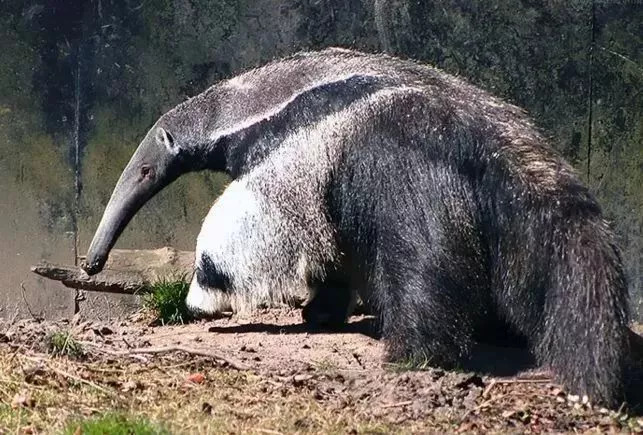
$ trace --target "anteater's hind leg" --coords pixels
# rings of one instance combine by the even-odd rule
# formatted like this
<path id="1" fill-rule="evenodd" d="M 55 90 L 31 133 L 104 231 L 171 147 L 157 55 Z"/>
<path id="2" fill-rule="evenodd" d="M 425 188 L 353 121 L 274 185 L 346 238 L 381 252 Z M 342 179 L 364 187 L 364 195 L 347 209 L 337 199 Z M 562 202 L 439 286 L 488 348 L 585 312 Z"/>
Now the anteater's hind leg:
<path id="1" fill-rule="evenodd" d="M 457 283 L 443 271 L 435 268 L 418 258 L 413 266 L 405 268 L 402 280 L 375 283 L 375 295 L 387 349 L 387 360 L 394 362 L 407 362 L 449 368 L 459 365 L 468 355 L 471 349 L 475 318 L 477 317 L 477 302 L 468 298 L 464 288 L 458 288 Z"/>
<path id="2" fill-rule="evenodd" d="M 485 263 L 482 258 L 479 240 L 475 232 L 459 227 L 439 214 L 433 214 L 426 225 L 415 225 L 406 223 L 387 225 L 387 232 L 380 235 L 371 283 L 372 293 L 371 298 L 381 321 L 382 333 L 386 341 L 388 360 L 424 363 L 447 368 L 460 365 L 469 354 L 473 343 L 473 333 L 484 318 L 490 313 L 491 301 Z"/>

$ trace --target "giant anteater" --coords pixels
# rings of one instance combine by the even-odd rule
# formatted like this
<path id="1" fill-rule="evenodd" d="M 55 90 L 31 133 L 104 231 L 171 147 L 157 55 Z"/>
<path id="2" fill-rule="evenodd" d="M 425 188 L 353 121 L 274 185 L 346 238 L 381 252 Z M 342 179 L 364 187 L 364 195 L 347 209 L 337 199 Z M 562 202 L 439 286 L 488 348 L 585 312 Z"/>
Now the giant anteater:
<path id="1" fill-rule="evenodd" d="M 164 114 L 149 131 L 121 176 L 90 247 L 85 268 L 90 274 L 101 270 L 112 246 L 133 215 L 151 196 L 185 172 L 206 169 L 226 172 L 234 179 L 209 212 L 198 239 L 195 272 L 187 302 L 196 310 L 213 313 L 227 308 L 250 309 L 261 302 L 289 297 L 295 289 L 310 287 L 312 297 L 303 315 L 308 322 L 343 322 L 357 294 L 376 312 L 390 360 L 427 359 L 435 365 L 452 366 L 468 354 L 474 333 L 496 315 L 526 337 L 534 354 L 572 391 L 613 406 L 623 396 L 623 365 L 627 352 L 627 291 L 619 251 L 595 197 L 518 108 L 437 69 L 391 57 L 338 49 L 296 54 L 221 82 Z"/>

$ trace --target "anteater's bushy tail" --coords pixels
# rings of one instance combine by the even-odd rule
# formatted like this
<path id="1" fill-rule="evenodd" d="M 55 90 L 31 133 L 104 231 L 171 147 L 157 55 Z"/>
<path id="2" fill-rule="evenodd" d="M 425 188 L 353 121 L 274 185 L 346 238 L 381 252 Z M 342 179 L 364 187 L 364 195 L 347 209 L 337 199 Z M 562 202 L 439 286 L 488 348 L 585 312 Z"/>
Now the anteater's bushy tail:
<path id="1" fill-rule="evenodd" d="M 614 238 L 606 222 L 595 216 L 568 224 L 554 232 L 550 277 L 551 285 L 546 295 L 541 335 L 535 348 L 536 354 L 540 361 L 551 368 L 559 382 L 566 386 L 573 393 L 588 396 L 591 401 L 615 407 L 624 399 L 624 372 L 628 351 L 628 335 L 627 287 L 619 251 L 614 242 Z"/>

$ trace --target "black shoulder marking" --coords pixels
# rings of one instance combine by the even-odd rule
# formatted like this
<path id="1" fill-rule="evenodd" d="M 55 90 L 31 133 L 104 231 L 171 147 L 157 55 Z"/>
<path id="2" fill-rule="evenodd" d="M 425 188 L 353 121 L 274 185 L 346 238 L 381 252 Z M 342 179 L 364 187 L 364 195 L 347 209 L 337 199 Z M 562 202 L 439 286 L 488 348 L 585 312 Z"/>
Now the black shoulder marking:
<path id="1" fill-rule="evenodd" d="M 206 254 L 202 254 L 200 263 L 196 270 L 196 276 L 198 284 L 203 288 L 208 288 L 215 289 L 226 292 L 231 289 L 231 282 L 228 275 L 219 270 L 210 257 Z"/>
<path id="2" fill-rule="evenodd" d="M 348 78 L 321 85 L 303 92 L 297 96 L 284 108 L 273 115 L 258 122 L 223 139 L 226 143 L 227 153 L 226 163 L 228 172 L 234 179 L 249 171 L 264 160 L 266 156 L 280 145 L 287 135 L 300 128 L 311 125 L 328 116 L 344 109 L 360 99 L 386 87 L 391 81 L 383 77 L 363 75 L 355 75 Z"/>

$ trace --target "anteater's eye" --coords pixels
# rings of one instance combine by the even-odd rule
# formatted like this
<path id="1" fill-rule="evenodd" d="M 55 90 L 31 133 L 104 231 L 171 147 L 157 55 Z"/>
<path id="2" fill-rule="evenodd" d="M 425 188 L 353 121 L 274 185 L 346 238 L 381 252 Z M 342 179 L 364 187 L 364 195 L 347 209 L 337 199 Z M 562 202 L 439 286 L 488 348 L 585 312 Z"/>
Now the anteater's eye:
<path id="1" fill-rule="evenodd" d="M 153 177 L 154 173 L 153 169 L 150 166 L 146 165 L 142 165 L 140 170 L 142 179 L 143 178 L 149 178 Z"/>

